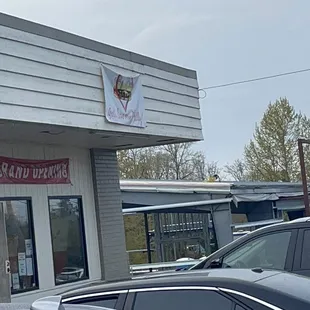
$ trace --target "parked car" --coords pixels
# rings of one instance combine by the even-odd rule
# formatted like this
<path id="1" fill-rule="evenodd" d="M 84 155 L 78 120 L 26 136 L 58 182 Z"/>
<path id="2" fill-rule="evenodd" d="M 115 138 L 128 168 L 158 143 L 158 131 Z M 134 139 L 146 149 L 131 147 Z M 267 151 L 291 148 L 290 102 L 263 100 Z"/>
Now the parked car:
<path id="1" fill-rule="evenodd" d="M 261 269 L 215 269 L 217 270 L 188 271 L 166 276 L 164 275 L 112 283 L 82 288 L 62 295 L 62 301 L 64 305 L 71 304 L 87 305 L 112 308 L 118 310 L 130 309 L 135 310 L 186 310 L 190 309 L 245 310 L 266 310 L 270 309 L 277 310 L 299 310 L 310 309 L 309 293 L 310 289 L 310 278 L 279 271 L 265 271 Z"/>
<path id="2" fill-rule="evenodd" d="M 74 305 L 70 304 L 64 304 L 63 305 L 61 296 L 49 296 L 51 297 L 47 297 L 36 300 L 35 302 L 30 305 L 31 304 L 21 303 L 0 303 L 0 310 L 56 310 L 114 310 L 112 309 L 111 309 L 100 307 L 91 306 L 82 304 L 78 304 Z"/>
<path id="3" fill-rule="evenodd" d="M 281 270 L 310 277 L 310 218 L 306 217 L 291 221 L 273 225 L 261 228 L 249 233 L 225 246 L 188 269 L 191 270 L 217 268 L 253 268 L 260 267 L 264 269 L 272 269 Z"/>

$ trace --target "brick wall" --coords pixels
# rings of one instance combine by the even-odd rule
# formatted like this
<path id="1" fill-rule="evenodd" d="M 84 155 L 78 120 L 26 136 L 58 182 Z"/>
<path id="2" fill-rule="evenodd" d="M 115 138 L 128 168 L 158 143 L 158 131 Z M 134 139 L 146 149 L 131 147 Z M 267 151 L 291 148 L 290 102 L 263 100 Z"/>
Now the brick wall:
<path id="1" fill-rule="evenodd" d="M 119 171 L 117 159 L 115 151 L 97 149 L 93 149 L 91 152 L 94 186 L 99 244 L 100 249 L 101 271 L 102 279 L 107 280 L 115 280 L 129 278 L 129 270 L 128 257 L 126 250 L 124 224 L 123 220 L 121 195 L 119 181 Z"/>

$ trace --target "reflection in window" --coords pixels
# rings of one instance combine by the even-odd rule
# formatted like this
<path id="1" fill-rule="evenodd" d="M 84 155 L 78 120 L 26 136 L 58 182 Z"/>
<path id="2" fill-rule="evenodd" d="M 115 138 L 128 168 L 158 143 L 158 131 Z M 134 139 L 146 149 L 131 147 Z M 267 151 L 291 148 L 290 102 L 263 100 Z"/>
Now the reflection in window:
<path id="1" fill-rule="evenodd" d="M 286 231 L 282 232 L 274 233 L 259 237 L 251 241 L 246 242 L 246 243 L 230 253 L 223 260 L 223 267 L 238 268 L 253 268 L 258 267 L 281 270 L 284 270 L 291 236 L 291 231 Z"/>
<path id="2" fill-rule="evenodd" d="M 81 200 L 80 198 L 50 198 L 49 203 L 53 253 L 55 280 L 56 284 L 60 284 L 85 279 L 88 275 L 86 259 L 85 242 L 82 211 Z"/>
<path id="3" fill-rule="evenodd" d="M 35 247 L 33 233 L 33 226 L 30 208 L 31 204 L 29 200 L 8 200 L 4 201 L 0 201 L 0 203 L 4 211 L 7 236 L 8 249 L 11 272 L 11 290 L 12 294 L 36 288 L 38 287 L 35 256 Z"/>
<path id="4" fill-rule="evenodd" d="M 102 297 L 98 299 L 93 299 L 89 300 L 87 299 L 80 303 L 90 306 L 101 307 L 111 309 L 115 309 L 118 298 L 118 296 L 113 296 L 115 297 Z"/>
<path id="5" fill-rule="evenodd" d="M 137 293 L 133 310 L 146 310 L 144 309 L 153 310 L 163 309 L 176 310 L 187 310 L 193 308 L 197 309 L 212 310 L 216 309 L 231 310 L 233 305 L 232 301 L 216 292 L 212 291 L 200 290 L 169 290 L 165 291 L 154 291 Z"/>
<path id="6" fill-rule="evenodd" d="M 310 269 L 310 241 L 309 243 L 310 237 L 310 230 L 306 230 L 304 233 L 303 240 L 302 254 L 301 261 L 301 269 L 305 270 Z"/>

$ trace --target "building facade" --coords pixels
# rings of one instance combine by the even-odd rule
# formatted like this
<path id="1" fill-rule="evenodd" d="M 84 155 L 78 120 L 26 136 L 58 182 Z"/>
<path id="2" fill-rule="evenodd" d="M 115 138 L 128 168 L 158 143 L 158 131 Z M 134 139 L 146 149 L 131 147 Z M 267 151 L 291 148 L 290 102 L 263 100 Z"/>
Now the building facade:
<path id="1" fill-rule="evenodd" d="M 196 72 L 152 59 L 71 34 L 0 13 L 0 212 L 4 213 L 7 249 L 0 249 L 0 253 L 8 253 L 11 271 L 4 278 L 10 287 L 13 302 L 30 302 L 40 297 L 57 293 L 94 281 L 123 279 L 129 276 L 122 211 L 122 205 L 116 151 L 122 149 L 191 141 L 198 141 L 202 139 L 201 123 Z M 110 120 L 106 112 L 107 85 L 102 74 L 103 66 L 123 77 L 139 76 L 141 91 L 139 95 L 143 100 L 143 115 L 146 126 L 134 126 L 130 123 L 118 123 Z M 128 88 L 122 90 L 122 105 L 125 111 L 122 115 L 127 117 L 126 110 L 135 88 L 134 82 L 128 94 Z"/>

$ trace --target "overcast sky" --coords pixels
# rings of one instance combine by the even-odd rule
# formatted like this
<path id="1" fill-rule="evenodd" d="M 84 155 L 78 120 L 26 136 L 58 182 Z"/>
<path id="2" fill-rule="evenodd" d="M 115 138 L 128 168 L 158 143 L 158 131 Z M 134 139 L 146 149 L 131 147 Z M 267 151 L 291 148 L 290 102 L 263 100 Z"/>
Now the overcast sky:
<path id="1" fill-rule="evenodd" d="M 200 88 L 214 85 L 295 70 L 310 68 L 310 42 L 309 38 L 310 16 L 310 0 L 159 0 L 39 0 L 0 0 L 0 11 L 64 30 L 176 64 L 197 70 Z M 309 94 L 310 88 L 310 72 L 272 80 L 212 90 L 208 91 L 207 97 L 201 101 L 203 128 L 205 141 L 199 144 L 199 148 L 205 150 L 208 160 L 218 161 L 221 166 L 242 156 L 244 146 L 252 136 L 255 123 L 259 121 L 268 104 L 281 96 L 286 96 L 298 111 L 310 114 Z"/>

